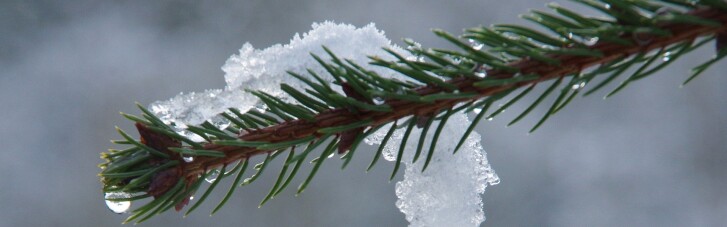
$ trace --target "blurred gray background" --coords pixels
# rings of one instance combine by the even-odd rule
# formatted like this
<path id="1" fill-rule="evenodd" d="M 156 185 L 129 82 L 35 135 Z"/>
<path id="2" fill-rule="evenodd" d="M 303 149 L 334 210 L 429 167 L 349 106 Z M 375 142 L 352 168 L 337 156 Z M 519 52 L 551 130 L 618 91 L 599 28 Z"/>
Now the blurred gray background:
<path id="1" fill-rule="evenodd" d="M 447 47 L 446 43 L 429 33 L 431 28 L 441 28 L 457 34 L 464 28 L 495 23 L 525 23 L 516 17 L 530 8 L 544 9 L 544 1 L 509 0 L 391 1 L 214 1 L 163 1 L 134 3 L 130 1 L 5 1 L 0 2 L 0 177 L 0 226 L 118 226 L 126 216 L 113 214 L 105 207 L 97 177 L 99 153 L 111 147 L 109 140 L 119 138 L 113 128 L 114 124 L 133 132 L 131 124 L 119 115 L 119 111 L 135 113 L 134 100 L 144 104 L 171 97 L 182 92 L 224 87 L 223 74 L 219 67 L 247 41 L 260 49 L 276 43 L 287 43 L 294 34 L 308 31 L 312 22 L 331 20 L 362 26 L 372 21 L 399 45 L 401 38 L 410 37 L 429 47 Z M 678 88 L 690 68 L 714 54 L 711 46 L 694 52 L 656 75 L 634 84 L 610 99 L 601 100 L 603 93 L 578 99 L 532 135 L 526 133 L 548 106 L 542 105 L 524 121 L 508 129 L 504 125 L 530 103 L 521 102 L 501 117 L 478 127 L 490 161 L 503 181 L 499 186 L 488 187 L 484 197 L 487 220 L 482 226 L 722 226 L 727 222 L 727 96 L 724 62 L 718 64 L 690 85 Z M 153 219 L 142 226 L 406 226 L 405 218 L 395 207 L 394 183 L 386 181 L 392 163 L 381 163 L 370 173 L 363 172 L 373 151 L 368 147 L 346 170 L 341 171 L 338 163 L 329 162 L 303 195 L 295 198 L 290 190 L 258 210 L 257 205 L 271 186 L 276 170 L 271 170 L 257 183 L 240 189 L 226 207 L 213 218 L 206 215 L 224 193 L 218 191 L 195 213 L 185 219 L 178 213 L 170 212 Z"/>

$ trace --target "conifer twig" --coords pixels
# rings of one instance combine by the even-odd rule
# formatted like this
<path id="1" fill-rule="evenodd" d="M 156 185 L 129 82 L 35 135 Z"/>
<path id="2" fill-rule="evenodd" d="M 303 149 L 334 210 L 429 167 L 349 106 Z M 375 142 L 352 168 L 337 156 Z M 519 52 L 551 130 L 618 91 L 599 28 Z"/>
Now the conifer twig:
<path id="1" fill-rule="evenodd" d="M 561 16 L 556 16 L 538 11 L 525 17 L 553 31 L 557 36 L 544 35 L 538 31 L 514 25 L 500 25 L 469 30 L 465 36 L 492 48 L 482 51 L 442 31 L 434 30 L 437 34 L 465 51 L 411 48 L 410 52 L 427 57 L 431 62 L 408 60 L 392 50 L 386 50 L 399 61 L 387 61 L 374 56 L 371 63 L 396 71 L 413 80 L 404 82 L 395 79 L 383 78 L 348 60 L 337 58 L 329 49 L 323 47 L 332 58 L 331 64 L 317 56 L 313 56 L 335 80 L 334 84 L 342 87 L 343 95 L 333 91 L 326 81 L 309 69 L 312 79 L 288 72 L 310 87 L 303 92 L 283 83 L 280 88 L 301 104 L 292 104 L 261 91 L 248 91 L 268 106 L 267 114 L 252 110 L 245 113 L 233 108 L 220 115 L 234 123 L 234 129 L 222 130 L 207 122 L 198 126 L 189 126 L 188 130 L 207 141 L 196 142 L 181 135 L 144 108 L 142 117 L 121 114 L 135 123 L 141 139 L 139 142 L 117 128 L 125 140 L 112 142 L 133 146 L 124 150 L 112 150 L 101 155 L 108 162 L 100 164 L 105 192 L 145 193 L 116 200 L 133 200 L 153 196 L 155 200 L 135 210 L 127 220 L 140 222 L 174 207 L 178 211 L 186 205 L 205 177 L 220 169 L 219 176 L 187 213 L 197 207 L 223 178 L 236 172 L 235 185 L 239 182 L 251 157 L 266 154 L 265 161 L 255 166 L 256 173 L 240 185 L 245 185 L 257 180 L 272 159 L 290 150 L 275 185 L 261 205 L 282 191 L 294 177 L 301 164 L 310 152 L 331 138 L 323 153 L 313 161 L 315 166 L 297 192 L 303 191 L 325 159 L 337 149 L 339 154 L 344 154 L 344 167 L 349 163 L 356 148 L 363 139 L 388 123 L 396 122 L 388 131 L 386 140 L 397 127 L 408 127 L 402 140 L 406 141 L 414 125 L 428 131 L 433 121 L 440 121 L 435 138 L 450 115 L 457 112 L 484 109 L 463 135 L 467 136 L 492 104 L 519 88 L 529 87 L 487 117 L 493 117 L 530 92 L 535 85 L 550 80 L 555 80 L 533 104 L 511 122 L 517 122 L 563 84 L 565 77 L 571 78 L 553 104 L 531 131 L 539 127 L 550 116 L 566 106 L 583 86 L 597 75 L 611 74 L 584 95 L 601 88 L 636 64 L 641 66 L 607 96 L 613 95 L 631 82 L 653 74 L 684 54 L 712 40 L 716 40 L 717 56 L 694 69 L 687 82 L 727 55 L 727 4 L 720 0 L 685 1 L 677 0 L 647 1 L 595 0 L 573 0 L 608 14 L 611 19 L 585 17 L 556 5 L 549 5 Z M 437 141 L 432 139 L 428 152 L 421 152 L 426 133 L 422 134 L 415 159 L 426 153 L 426 163 L 430 161 Z M 238 186 L 232 185 L 224 199 L 213 211 L 218 211 Z M 296 156 L 294 148 L 305 144 L 305 149 Z M 227 166 L 238 163 L 231 173 L 224 173 Z M 668 53 L 670 59 L 651 66 Z M 676 5 L 682 12 L 670 8 L 664 11 L 665 5 Z M 285 177 L 288 167 L 294 163 L 291 174 Z M 584 38 L 594 38 L 597 42 L 588 44 Z M 465 59 L 458 63 L 451 63 L 454 58 Z M 454 152 L 463 144 L 463 136 Z M 392 178 L 398 169 L 397 161 Z"/>
<path id="2" fill-rule="evenodd" d="M 665 47 L 672 44 L 720 32 L 727 30 L 727 14 L 719 10 L 713 9 L 699 9 L 688 14 L 702 18 L 722 22 L 722 27 L 698 26 L 687 24 L 664 25 L 663 29 L 671 32 L 674 36 L 662 37 L 653 37 L 648 44 L 627 47 L 617 44 L 605 42 L 600 42 L 588 48 L 604 53 L 602 57 L 590 57 L 554 55 L 562 64 L 552 65 L 533 59 L 524 59 L 508 65 L 520 69 L 521 74 L 527 75 L 531 74 L 540 75 L 538 79 L 500 86 L 481 88 L 472 85 L 478 81 L 471 78 L 463 77 L 452 79 L 445 82 L 455 86 L 462 92 L 476 92 L 477 96 L 468 98 L 443 100 L 432 103 L 419 103 L 403 100 L 386 100 L 393 110 L 389 112 L 375 112 L 371 111 L 355 114 L 344 108 L 328 110 L 316 115 L 313 122 L 302 119 L 284 122 L 279 124 L 250 132 L 238 137 L 244 141 L 254 141 L 277 142 L 294 140 L 313 135 L 320 136 L 319 129 L 347 125 L 363 119 L 372 119 L 369 126 L 382 125 L 412 115 L 420 116 L 427 115 L 452 107 L 459 103 L 476 100 L 516 87 L 522 87 L 548 80 L 572 74 L 593 66 L 609 63 L 614 60 Z M 188 177 L 202 173 L 207 169 L 214 168 L 259 154 L 270 152 L 269 150 L 259 150 L 253 147 L 228 146 L 212 144 L 206 144 L 203 149 L 220 151 L 226 154 L 225 158 L 202 157 L 186 165 L 184 172 Z M 429 85 L 415 89 L 419 95 L 429 95 L 444 91 L 441 87 Z M 511 78 L 516 74 L 495 70 L 488 70 L 486 75 L 498 78 Z"/>

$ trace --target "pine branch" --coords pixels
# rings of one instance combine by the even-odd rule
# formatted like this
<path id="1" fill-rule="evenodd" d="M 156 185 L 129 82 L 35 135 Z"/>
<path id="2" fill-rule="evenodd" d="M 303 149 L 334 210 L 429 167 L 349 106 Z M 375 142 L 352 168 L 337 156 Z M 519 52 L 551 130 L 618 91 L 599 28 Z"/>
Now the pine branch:
<path id="1" fill-rule="evenodd" d="M 354 124 L 364 119 L 372 119 L 366 124 L 356 125 L 360 127 L 382 125 L 411 115 L 422 116 L 430 115 L 448 107 L 452 107 L 458 103 L 475 100 L 516 87 L 522 87 L 563 76 L 571 75 L 591 66 L 602 64 L 638 53 L 642 53 L 661 48 L 676 43 L 715 33 L 724 27 L 694 27 L 690 25 L 664 27 L 676 35 L 664 38 L 654 38 L 650 44 L 643 46 L 633 46 L 626 48 L 620 45 L 608 43 L 600 43 L 589 49 L 605 53 L 602 57 L 556 56 L 552 58 L 562 62 L 560 66 L 552 65 L 535 60 L 527 59 L 509 65 L 526 74 L 540 75 L 537 79 L 491 87 L 477 87 L 473 84 L 480 81 L 474 79 L 463 77 L 446 81 L 446 83 L 456 86 L 460 92 L 474 92 L 478 95 L 467 98 L 442 100 L 431 103 L 412 102 L 412 101 L 392 99 L 386 101 L 392 110 L 391 112 L 378 112 L 368 111 L 357 114 L 343 108 L 325 111 L 315 116 L 313 122 L 306 120 L 299 120 L 287 121 L 276 125 L 253 131 L 238 138 L 244 141 L 262 141 L 272 143 L 301 139 L 312 135 L 321 136 L 319 130 Z M 216 144 L 206 144 L 203 149 L 221 151 L 249 157 L 256 154 L 270 152 L 252 147 L 227 146 Z M 187 175 L 199 174 L 204 167 L 215 167 L 232 161 L 220 161 L 213 158 L 209 160 L 196 161 L 199 165 L 188 165 Z M 447 90 L 438 86 L 427 86 L 415 89 L 419 97 L 439 93 Z M 708 10 L 701 10 L 697 15 L 724 21 L 727 15 L 719 15 L 720 11 Z M 497 78 L 512 78 L 515 74 L 493 70 L 487 70 L 487 74 Z M 239 156 L 225 155 L 232 160 L 239 160 Z"/>
<path id="2" fill-rule="evenodd" d="M 354 124 L 359 127 L 383 125 L 408 116 L 429 116 L 460 103 L 481 99 L 488 96 L 514 88 L 527 86 L 552 79 L 575 74 L 586 68 L 597 65 L 604 64 L 639 53 L 644 53 L 677 43 L 724 31 L 726 27 L 700 27 L 687 24 L 676 24 L 662 28 L 676 35 L 665 37 L 654 37 L 648 45 L 636 45 L 625 48 L 621 45 L 603 42 L 588 48 L 603 53 L 603 57 L 588 57 L 555 55 L 550 59 L 556 59 L 561 65 L 552 65 L 537 60 L 525 59 L 508 65 L 514 68 L 518 68 L 522 75 L 540 75 L 537 79 L 490 87 L 478 87 L 474 84 L 481 81 L 466 77 L 460 77 L 444 82 L 456 86 L 461 93 L 472 92 L 477 94 L 468 98 L 448 99 L 427 103 L 393 99 L 387 99 L 386 103 L 390 106 L 392 112 L 385 112 L 363 111 L 357 114 L 350 111 L 346 108 L 341 108 L 325 111 L 315 116 L 313 121 L 305 120 L 292 120 L 250 132 L 238 138 L 243 141 L 261 141 L 271 143 L 297 140 L 312 136 L 321 137 L 321 130 L 331 129 L 335 132 L 341 131 L 332 128 Z M 219 145 L 225 143 L 205 144 L 203 150 L 211 150 L 220 151 L 226 154 L 224 159 L 214 158 L 204 158 L 187 165 L 185 172 L 187 176 L 203 173 L 205 169 L 217 167 L 259 154 L 271 152 L 268 150 L 260 150 L 255 147 Z M 720 11 L 709 9 L 705 9 L 689 13 L 701 18 L 719 21 L 723 23 L 727 22 L 727 15 Z M 415 89 L 418 96 L 423 96 L 436 94 L 447 90 L 435 85 L 431 85 Z M 487 75 L 497 78 L 513 78 L 516 74 L 495 70 L 487 70 Z M 356 124 L 364 119 L 370 119 L 364 124 Z"/>
<path id="3" fill-rule="evenodd" d="M 410 48 L 410 52 L 430 61 L 408 60 L 393 51 L 388 51 L 398 60 L 390 62 L 374 56 L 371 64 L 385 67 L 405 75 L 410 81 L 383 78 L 361 66 L 338 57 L 327 49 L 330 60 L 313 56 L 335 79 L 335 84 L 343 88 L 344 94 L 335 93 L 326 82 L 310 70 L 312 79 L 290 72 L 291 76 L 298 78 L 310 87 L 305 91 L 300 91 L 284 84 L 280 87 L 300 104 L 288 103 L 264 92 L 252 91 L 268 108 L 265 113 L 253 111 L 242 113 L 235 109 L 221 115 L 233 123 L 233 129 L 225 132 L 208 123 L 190 127 L 189 131 L 203 137 L 207 142 L 195 142 L 177 133 L 141 106 L 143 116 L 123 115 L 135 122 L 141 138 L 138 142 L 119 129 L 125 140 L 115 143 L 133 145 L 125 150 L 113 150 L 101 156 L 108 161 L 101 165 L 105 192 L 122 192 L 139 194 L 122 200 L 135 200 L 149 196 L 155 197 L 151 202 L 133 211 L 127 221 L 143 221 L 174 206 L 177 211 L 186 205 L 210 170 L 222 169 L 219 176 L 188 213 L 199 205 L 219 181 L 237 172 L 235 183 L 215 211 L 221 207 L 235 190 L 250 157 L 266 154 L 268 158 L 257 166 L 255 175 L 243 181 L 243 185 L 251 183 L 259 177 L 270 161 L 290 149 L 276 184 L 260 205 L 284 190 L 311 151 L 332 137 L 323 152 L 315 161 L 312 172 L 299 188 L 298 193 L 303 191 L 327 156 L 336 150 L 345 157 L 344 166 L 349 163 L 361 140 L 390 122 L 399 122 L 388 129 L 387 140 L 396 127 L 407 127 L 406 139 L 414 125 L 427 130 L 436 121 L 441 121 L 437 134 L 448 117 L 455 112 L 482 109 L 465 134 L 464 139 L 485 114 L 491 105 L 519 88 L 528 87 L 508 103 L 491 113 L 487 118 L 493 117 L 530 92 L 535 85 L 551 80 L 555 80 L 538 99 L 511 123 L 518 122 L 558 88 L 560 93 L 548 111 L 531 131 L 537 129 L 550 116 L 563 108 L 578 94 L 584 85 L 600 75 L 609 75 L 585 95 L 590 94 L 611 83 L 630 68 L 640 65 L 631 75 L 606 96 L 611 96 L 632 82 L 644 78 L 665 67 L 679 57 L 712 40 L 716 40 L 718 56 L 695 68 L 687 83 L 727 54 L 724 46 L 727 35 L 727 4 L 722 1 L 660 1 L 584 0 L 576 1 L 608 14 L 610 19 L 587 17 L 553 4 L 549 5 L 558 15 L 536 11 L 524 17 L 552 31 L 552 35 L 517 25 L 501 25 L 471 29 L 462 37 L 471 39 L 473 43 L 468 43 L 443 31 L 435 30 L 435 34 L 460 47 L 462 51 Z M 436 143 L 434 139 L 426 155 L 425 161 L 429 162 Z M 227 175 L 223 170 L 237 161 L 237 166 Z M 424 147 L 422 137 L 415 158 L 419 156 Z M 288 167 L 293 164 L 291 173 L 285 178 Z M 185 156 L 194 157 L 187 163 Z M 561 87 L 566 78 L 571 79 Z"/>

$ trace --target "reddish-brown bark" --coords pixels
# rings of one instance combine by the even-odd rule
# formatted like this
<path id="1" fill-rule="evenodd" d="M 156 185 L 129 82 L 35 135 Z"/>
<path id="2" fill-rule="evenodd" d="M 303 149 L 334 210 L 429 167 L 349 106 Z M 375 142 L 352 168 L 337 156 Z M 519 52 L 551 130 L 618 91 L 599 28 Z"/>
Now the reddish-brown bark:
<path id="1" fill-rule="evenodd" d="M 661 48 L 677 43 L 698 38 L 706 35 L 724 33 L 727 29 L 727 14 L 716 9 L 698 9 L 689 13 L 702 18 L 721 22 L 724 26 L 716 27 L 701 26 L 689 24 L 664 24 L 662 28 L 671 32 L 672 36 L 660 37 L 650 37 L 647 41 L 641 40 L 639 45 L 627 46 L 604 42 L 600 42 L 588 48 L 604 53 L 602 57 L 590 57 L 566 55 L 554 55 L 550 56 L 560 61 L 560 65 L 552 65 L 536 60 L 525 58 L 508 65 L 520 69 L 521 74 L 535 74 L 541 77 L 536 80 L 495 87 L 479 88 L 472 86 L 476 79 L 461 77 L 446 82 L 455 86 L 462 92 L 475 92 L 480 95 L 471 98 L 440 100 L 433 103 L 420 103 L 402 100 L 386 100 L 386 104 L 391 105 L 392 111 L 388 112 L 361 111 L 353 113 L 347 109 L 336 109 L 325 111 L 316 115 L 314 121 L 300 120 L 289 121 L 257 130 L 253 130 L 238 137 L 245 141 L 258 141 L 277 142 L 294 140 L 313 135 L 320 136 L 317 131 L 324 128 L 346 125 L 362 120 L 369 119 L 373 120 L 370 126 L 381 125 L 410 115 L 423 116 L 428 116 L 444 109 L 450 108 L 459 103 L 480 99 L 514 87 L 521 87 L 536 83 L 577 73 L 584 69 L 613 61 L 620 58 Z M 185 176 L 192 177 L 214 168 L 269 151 L 246 147 L 224 146 L 212 144 L 205 144 L 203 149 L 222 151 L 227 155 L 223 158 L 198 157 L 192 162 L 178 166 Z M 415 91 L 422 95 L 433 94 L 444 91 L 441 87 L 431 86 L 418 87 Z M 512 73 L 493 70 L 487 71 L 488 77 L 503 78 L 513 77 Z M 624 38 L 634 38 L 632 35 Z"/>

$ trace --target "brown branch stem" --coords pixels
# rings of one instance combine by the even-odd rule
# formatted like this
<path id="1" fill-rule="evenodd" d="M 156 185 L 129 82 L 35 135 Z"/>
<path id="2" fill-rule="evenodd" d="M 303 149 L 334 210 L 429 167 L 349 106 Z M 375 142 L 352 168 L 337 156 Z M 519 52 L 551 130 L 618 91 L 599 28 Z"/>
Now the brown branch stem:
<path id="1" fill-rule="evenodd" d="M 400 100 L 386 100 L 386 104 L 391 106 L 392 112 L 381 112 L 363 111 L 356 114 L 346 109 L 332 109 L 317 114 L 314 121 L 298 120 L 289 121 L 253 131 L 239 136 L 240 140 L 275 142 L 288 141 L 313 135 L 319 136 L 318 129 L 346 125 L 362 120 L 369 119 L 373 120 L 370 126 L 375 126 L 388 123 L 412 115 L 426 115 L 436 113 L 441 110 L 452 107 L 459 103 L 477 100 L 514 87 L 521 87 L 536 83 L 577 73 L 585 69 L 639 53 L 643 53 L 662 48 L 674 44 L 704 36 L 726 31 L 727 16 L 724 12 L 714 9 L 697 9 L 688 14 L 720 22 L 724 25 L 717 27 L 700 26 L 691 24 L 672 24 L 660 26 L 664 29 L 670 31 L 672 35 L 663 37 L 653 37 L 645 44 L 628 46 L 604 42 L 600 42 L 588 48 L 604 53 L 602 57 L 589 57 L 566 55 L 552 55 L 552 57 L 560 61 L 560 65 L 551 65 L 537 60 L 524 58 L 508 65 L 520 69 L 521 74 L 535 74 L 541 77 L 536 80 L 495 87 L 479 88 L 473 86 L 475 79 L 463 77 L 450 80 L 445 82 L 455 85 L 462 92 L 475 92 L 480 95 L 471 98 L 442 100 L 431 103 L 422 103 Z M 227 155 L 223 158 L 201 157 L 195 158 L 193 162 L 182 165 L 184 175 L 188 177 L 196 176 L 204 171 L 257 155 L 273 151 L 267 150 L 259 150 L 252 148 L 206 144 L 203 149 L 222 151 Z M 445 90 L 436 86 L 430 85 L 415 89 L 421 95 L 434 94 Z M 490 70 L 486 72 L 488 77 L 503 78 L 513 77 L 512 73 Z M 624 38 L 633 38 L 629 36 Z"/>

